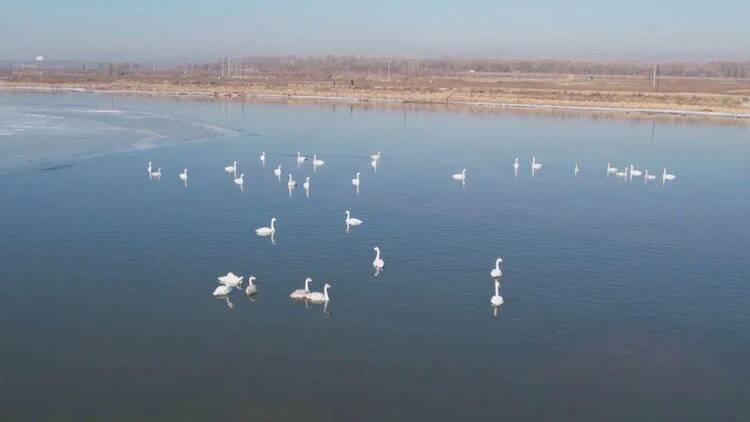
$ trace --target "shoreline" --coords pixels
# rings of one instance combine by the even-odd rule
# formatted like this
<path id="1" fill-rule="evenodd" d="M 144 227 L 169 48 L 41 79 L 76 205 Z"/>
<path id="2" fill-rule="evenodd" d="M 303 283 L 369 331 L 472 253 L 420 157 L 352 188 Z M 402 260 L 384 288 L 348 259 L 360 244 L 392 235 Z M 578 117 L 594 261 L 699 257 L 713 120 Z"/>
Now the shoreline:
<path id="1" fill-rule="evenodd" d="M 609 114 L 617 116 L 641 115 L 646 116 L 729 120 L 750 123 L 750 113 L 718 111 L 706 111 L 686 109 L 633 107 L 597 106 L 566 104 L 543 104 L 484 101 L 449 100 L 409 98 L 405 96 L 389 98 L 364 96 L 287 94 L 263 92 L 217 92 L 182 90 L 169 90 L 117 89 L 49 86 L 39 85 L 7 85 L 0 83 L 0 91 L 16 91 L 45 93 L 68 92 L 98 93 L 105 94 L 202 98 L 220 101 L 224 99 L 253 101 L 253 99 L 264 100 L 331 102 L 354 104 L 381 104 L 405 106 L 418 105 L 429 107 L 440 106 L 452 106 L 476 109 L 488 109 L 522 111 L 580 112 L 590 114 Z"/>

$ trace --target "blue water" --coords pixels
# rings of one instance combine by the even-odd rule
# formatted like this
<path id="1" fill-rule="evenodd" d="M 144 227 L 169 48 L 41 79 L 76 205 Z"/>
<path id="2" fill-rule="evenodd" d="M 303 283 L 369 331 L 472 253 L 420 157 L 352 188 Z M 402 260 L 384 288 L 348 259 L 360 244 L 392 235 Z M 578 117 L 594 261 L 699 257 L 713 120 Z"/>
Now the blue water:
<path id="1" fill-rule="evenodd" d="M 76 94 L 0 94 L 0 128 L 26 121 L 24 131 L 0 137 L 0 156 L 22 150 L 0 176 L 0 275 L 0 420 L 376 420 L 742 420 L 750 410 L 750 289 L 747 282 L 750 223 L 746 160 L 750 153 L 750 127 L 700 122 L 602 119 L 583 115 L 562 116 L 318 105 L 250 104 Z M 228 271 L 256 274 L 259 291 L 253 302 L 236 290 L 227 302 L 212 296 L 217 276 Z M 678 178 L 665 184 L 604 176 L 607 161 L 617 167 L 632 164 L 659 174 L 665 166 Z M 294 302 L 287 296 L 309 276 L 316 291 L 329 281 L 331 301 L 327 307 Z M 497 256 L 503 256 L 502 308 L 490 307 L 493 286 L 489 273 Z M 234 159 L 246 178 L 243 192 L 222 169 Z M 36 127 L 28 114 L 57 117 L 63 129 Z M 326 160 L 324 167 L 295 166 L 296 151 Z M 285 184 L 289 170 L 300 184 L 311 175 L 310 198 L 300 186 L 290 195 Z M 275 244 L 252 231 L 278 218 Z M 387 268 L 374 278 L 372 246 L 380 246 Z M 144 171 L 149 160 L 164 171 L 161 180 L 149 179 Z M 345 232 L 346 208 L 365 223 Z M 376 173 L 369 165 L 369 155 L 381 149 L 384 155 Z M 545 166 L 532 178 L 528 167 L 533 154 Z M 362 187 L 358 195 L 349 181 L 361 170 Z M 465 187 L 450 177 L 467 167 Z M 185 166 L 190 170 L 187 187 L 176 176 Z M 279 163 L 285 172 L 280 183 L 271 172 Z M 83 130 L 88 148 L 75 152 Z M 512 171 L 513 158 L 522 159 L 518 176 Z M 257 158 L 262 150 L 269 156 L 265 169 Z M 79 110 L 119 110 L 115 113 L 83 113 Z M 575 161 L 584 169 L 578 177 L 572 174 Z"/>

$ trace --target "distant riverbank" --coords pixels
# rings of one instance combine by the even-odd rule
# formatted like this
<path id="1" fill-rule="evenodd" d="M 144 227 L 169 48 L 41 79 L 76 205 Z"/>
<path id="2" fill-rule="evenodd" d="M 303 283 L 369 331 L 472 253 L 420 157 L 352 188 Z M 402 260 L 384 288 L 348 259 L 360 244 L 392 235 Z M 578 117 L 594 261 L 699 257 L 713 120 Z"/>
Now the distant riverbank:
<path id="1" fill-rule="evenodd" d="M 279 85 L 254 83 L 194 84 L 118 80 L 105 83 L 67 82 L 63 83 L 15 82 L 0 81 L 0 90 L 13 91 L 58 92 L 91 92 L 115 94 L 156 95 L 218 99 L 289 101 L 327 101 L 343 103 L 362 103 L 459 107 L 492 109 L 619 114 L 684 118 L 706 118 L 750 122 L 750 108 L 740 101 L 727 107 L 727 101 L 719 101 L 725 105 L 717 105 L 717 94 L 652 94 L 638 94 L 608 91 L 588 92 L 574 92 L 559 90 L 537 90 L 536 95 L 521 94 L 511 91 L 495 92 L 465 89 L 459 86 L 449 91 L 443 90 L 434 91 L 375 86 L 360 88 L 338 88 L 324 84 L 311 82 Z M 689 95 L 690 105 L 683 101 Z"/>

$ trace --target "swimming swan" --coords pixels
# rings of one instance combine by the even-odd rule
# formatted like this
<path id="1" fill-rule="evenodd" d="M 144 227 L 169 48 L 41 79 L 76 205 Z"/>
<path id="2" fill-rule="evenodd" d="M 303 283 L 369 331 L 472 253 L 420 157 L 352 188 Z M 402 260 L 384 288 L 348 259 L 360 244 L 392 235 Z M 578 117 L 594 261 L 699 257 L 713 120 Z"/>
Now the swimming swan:
<path id="1" fill-rule="evenodd" d="M 663 171 L 662 178 L 663 182 L 666 181 L 676 180 L 676 175 L 668 173 L 666 168 L 664 168 Z"/>
<path id="2" fill-rule="evenodd" d="M 533 156 L 532 159 L 532 170 L 538 170 L 542 168 L 542 164 L 536 162 L 535 156 Z"/>
<path id="3" fill-rule="evenodd" d="M 187 182 L 188 174 L 188 170 L 186 169 L 184 169 L 183 173 L 180 173 L 179 176 L 180 180 Z"/>
<path id="4" fill-rule="evenodd" d="M 313 280 L 309 277 L 305 279 L 305 285 L 304 289 L 298 289 L 294 291 L 290 294 L 290 298 L 295 299 L 304 299 L 310 294 L 309 285 L 312 281 Z"/>
<path id="5" fill-rule="evenodd" d="M 578 175 L 581 171 L 581 169 L 578 163 L 576 161 L 574 171 L 574 175 Z"/>
<path id="6" fill-rule="evenodd" d="M 352 185 L 353 185 L 358 188 L 359 188 L 360 184 L 360 172 L 358 172 L 357 171 L 356 176 L 353 180 L 352 178 Z"/>
<path id="7" fill-rule="evenodd" d="M 463 169 L 461 173 L 453 174 L 452 177 L 454 180 L 465 181 L 466 177 L 466 169 Z"/>
<path id="8" fill-rule="evenodd" d="M 161 168 L 158 168 L 157 171 L 153 172 L 151 172 L 151 176 L 157 178 L 161 178 L 162 175 Z"/>
<path id="9" fill-rule="evenodd" d="M 377 161 L 379 161 L 381 158 L 381 153 L 379 150 L 377 153 L 370 156 L 371 159 Z"/>
<path id="10" fill-rule="evenodd" d="M 643 174 L 642 171 L 634 169 L 634 167 L 631 163 L 630 168 L 630 177 L 638 177 L 642 175 Z"/>
<path id="11" fill-rule="evenodd" d="M 293 180 L 293 178 L 291 174 L 289 174 L 289 178 L 288 185 L 289 188 L 295 188 L 297 184 L 297 182 Z"/>
<path id="12" fill-rule="evenodd" d="M 237 161 L 234 161 L 232 165 L 227 166 L 224 168 L 227 173 L 231 173 L 236 174 L 237 168 L 236 163 L 237 165 Z"/>
<path id="13" fill-rule="evenodd" d="M 612 167 L 611 166 L 609 162 L 607 164 L 607 174 L 613 174 L 617 172 L 618 172 L 618 168 Z"/>
<path id="14" fill-rule="evenodd" d="M 257 286 L 253 284 L 253 281 L 256 280 L 256 277 L 252 275 L 251 274 L 248 278 L 248 286 L 245 291 L 246 295 L 250 296 L 258 292 Z"/>
<path id="15" fill-rule="evenodd" d="M 239 178 L 234 179 L 234 183 L 240 186 L 243 186 L 244 182 L 244 174 L 245 173 L 241 174 Z"/>
<path id="16" fill-rule="evenodd" d="M 357 226 L 362 224 L 363 220 L 356 218 L 351 217 L 350 211 L 346 209 L 345 214 L 346 212 L 346 217 L 345 221 L 347 226 Z"/>
<path id="17" fill-rule="evenodd" d="M 515 158 L 515 160 L 513 166 L 514 170 L 518 170 L 519 166 L 520 166 L 519 163 L 519 158 Z"/>
<path id="18" fill-rule="evenodd" d="M 500 263 L 504 262 L 503 261 L 502 258 L 497 257 L 495 266 L 494 270 L 493 268 L 490 274 L 492 278 L 498 278 L 502 276 L 502 272 L 500 268 Z"/>
<path id="19" fill-rule="evenodd" d="M 645 170 L 644 177 L 644 185 L 647 181 L 651 180 L 655 180 L 656 178 L 656 176 L 652 174 L 649 174 L 648 170 Z"/>
<path id="20" fill-rule="evenodd" d="M 301 164 L 307 161 L 307 157 L 301 155 L 301 154 L 298 150 L 297 155 L 297 162 Z"/>
<path id="21" fill-rule="evenodd" d="M 323 166 L 325 163 L 325 161 L 317 158 L 316 154 L 313 154 L 313 166 L 316 167 Z"/>
<path id="22" fill-rule="evenodd" d="M 260 156 L 260 161 L 261 161 L 263 166 L 265 166 L 266 160 L 266 156 L 265 152 L 262 152 Z"/>
<path id="23" fill-rule="evenodd" d="M 281 172 L 282 167 L 280 164 L 273 172 L 279 179 L 280 180 L 282 172 L 282 170 Z"/>
<path id="24" fill-rule="evenodd" d="M 245 276 L 238 276 L 231 272 L 229 272 L 224 276 L 218 276 L 218 280 L 220 284 L 232 287 L 236 287 L 241 285 Z"/>
<path id="25" fill-rule="evenodd" d="M 381 254 L 379 247 L 378 248 L 377 246 L 372 249 L 376 252 L 376 256 L 373 262 L 373 266 L 377 269 L 382 269 L 384 266 L 384 262 L 380 257 L 380 252 Z"/>
<path id="26" fill-rule="evenodd" d="M 213 296 L 218 297 L 228 296 L 231 292 L 233 288 L 232 286 L 222 285 L 216 288 L 213 293 Z"/>
<path id="27" fill-rule="evenodd" d="M 271 226 L 269 227 L 263 227 L 259 228 L 255 231 L 258 236 L 269 236 L 274 234 L 275 232 L 275 225 L 276 219 L 275 217 L 271 219 Z"/>
<path id="28" fill-rule="evenodd" d="M 307 191 L 309 191 L 310 187 L 310 178 L 311 177 L 307 176 L 304 183 L 303 184 L 303 188 Z"/>
<path id="29" fill-rule="evenodd" d="M 330 299 L 328 294 L 328 290 L 331 286 L 326 282 L 324 286 L 324 293 L 318 292 L 312 292 L 307 295 L 306 299 L 312 302 L 321 303 L 328 302 Z"/>
<path id="30" fill-rule="evenodd" d="M 499 294 L 500 282 L 497 280 L 495 280 L 495 294 L 491 299 L 491 304 L 496 307 L 502 305 L 504 302 L 503 298 Z"/>
<path id="31" fill-rule="evenodd" d="M 148 163 L 148 166 L 146 170 L 148 175 L 150 176 L 152 172 L 153 168 L 152 167 L 152 163 L 150 160 Z"/>

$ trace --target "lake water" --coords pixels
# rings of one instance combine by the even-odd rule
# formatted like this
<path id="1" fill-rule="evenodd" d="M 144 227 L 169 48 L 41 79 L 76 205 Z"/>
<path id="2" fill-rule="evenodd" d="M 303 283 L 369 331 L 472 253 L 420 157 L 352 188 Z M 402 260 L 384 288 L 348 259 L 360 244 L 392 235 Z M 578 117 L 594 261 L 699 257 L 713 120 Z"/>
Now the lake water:
<path id="1" fill-rule="evenodd" d="M 0 265 L 0 371 L 0 420 L 530 420 L 742 420 L 750 411 L 750 264 L 749 126 L 682 121 L 675 122 L 391 108 L 361 108 L 337 105 L 251 104 L 79 94 L 0 93 Z M 212 297 L 218 276 L 229 271 L 256 275 L 259 292 L 252 302 L 238 289 L 226 300 Z M 607 161 L 620 168 L 631 163 L 660 175 L 665 166 L 678 178 L 666 184 L 604 176 Z M 287 296 L 309 276 L 317 292 L 329 281 L 331 300 L 327 307 L 294 302 Z M 494 292 L 489 273 L 497 256 L 503 256 L 502 307 L 493 310 L 489 302 Z M 222 168 L 235 159 L 246 178 L 243 192 Z M 275 243 L 255 235 L 254 228 L 268 225 L 271 216 L 278 219 Z M 290 195 L 285 182 L 289 170 L 300 184 L 311 175 L 310 197 L 299 187 Z M 387 266 L 377 278 L 372 275 L 373 246 L 380 246 Z M 296 151 L 327 161 L 320 169 L 296 165 Z M 344 210 L 365 221 L 346 233 Z M 161 181 L 147 178 L 147 161 L 163 169 Z M 376 173 L 371 167 L 369 156 L 380 149 L 384 154 Z M 532 177 L 528 168 L 532 154 L 545 166 Z M 362 171 L 362 188 L 357 195 L 350 180 Z M 176 177 L 185 166 L 190 170 L 187 188 Z M 465 187 L 450 177 L 467 167 Z M 284 167 L 281 183 L 271 172 L 278 163 Z M 511 163 L 517 156 L 522 164 L 516 177 Z M 266 168 L 257 159 L 262 150 L 269 156 Z M 584 171 L 573 176 L 575 161 Z"/>

